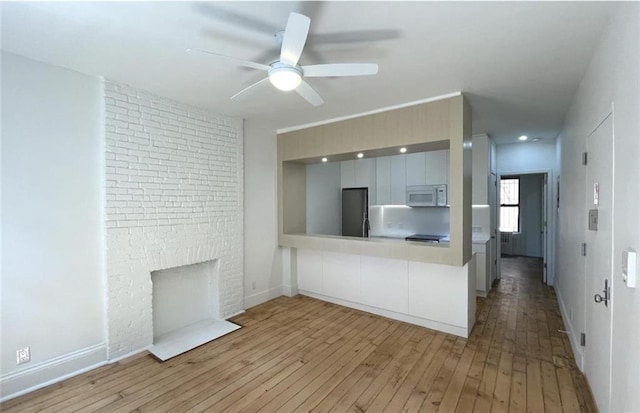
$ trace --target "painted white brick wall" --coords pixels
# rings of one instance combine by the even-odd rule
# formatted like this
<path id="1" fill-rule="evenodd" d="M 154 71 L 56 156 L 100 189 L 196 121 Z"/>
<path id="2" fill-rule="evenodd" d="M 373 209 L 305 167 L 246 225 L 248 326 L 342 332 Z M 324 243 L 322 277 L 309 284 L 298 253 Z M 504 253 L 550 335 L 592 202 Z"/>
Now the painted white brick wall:
<path id="1" fill-rule="evenodd" d="M 107 263 L 107 309 L 109 358 L 115 358 L 152 344 L 153 340 L 151 271 L 164 269 L 211 260 L 219 260 L 219 318 L 225 318 L 243 310 L 243 120 L 215 114 L 127 86 L 105 80 L 105 120 Z"/>

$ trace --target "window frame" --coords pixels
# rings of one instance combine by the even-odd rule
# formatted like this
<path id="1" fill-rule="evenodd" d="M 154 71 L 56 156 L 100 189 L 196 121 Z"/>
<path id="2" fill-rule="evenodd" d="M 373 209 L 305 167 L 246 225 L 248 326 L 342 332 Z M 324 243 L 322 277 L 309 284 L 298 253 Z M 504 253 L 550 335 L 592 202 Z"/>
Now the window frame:
<path id="1" fill-rule="evenodd" d="M 500 183 L 499 190 L 500 198 L 499 211 L 500 213 L 503 207 L 517 207 L 518 214 L 517 215 L 518 220 L 517 225 L 517 230 L 510 233 L 520 233 L 521 223 L 520 214 L 521 216 L 521 176 L 516 175 L 514 176 L 500 176 Z M 502 204 L 502 189 L 501 184 L 502 180 L 517 180 L 518 184 L 517 183 L 518 189 L 518 204 Z M 498 230 L 501 232 L 506 232 L 502 231 Z"/>

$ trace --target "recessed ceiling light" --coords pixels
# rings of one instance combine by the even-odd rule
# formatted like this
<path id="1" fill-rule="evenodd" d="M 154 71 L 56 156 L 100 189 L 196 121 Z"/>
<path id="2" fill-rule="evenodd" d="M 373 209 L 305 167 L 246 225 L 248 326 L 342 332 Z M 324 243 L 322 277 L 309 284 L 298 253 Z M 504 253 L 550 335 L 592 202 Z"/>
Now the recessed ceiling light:
<path id="1" fill-rule="evenodd" d="M 358 153 L 357 156 L 359 158 L 363 158 L 364 154 L 363 156 L 363 153 Z"/>
<path id="2" fill-rule="evenodd" d="M 399 149 L 400 153 L 405 153 L 407 152 L 407 148 L 403 147 Z"/>
<path id="3" fill-rule="evenodd" d="M 322 160 L 322 162 L 326 162 L 329 160 L 325 157 L 323 157 Z"/>
<path id="4" fill-rule="evenodd" d="M 539 138 L 533 138 L 532 141 L 535 142 L 542 140 Z"/>
<path id="5" fill-rule="evenodd" d="M 521 141 L 525 141 L 529 138 L 525 135 L 523 135 L 518 138 Z"/>

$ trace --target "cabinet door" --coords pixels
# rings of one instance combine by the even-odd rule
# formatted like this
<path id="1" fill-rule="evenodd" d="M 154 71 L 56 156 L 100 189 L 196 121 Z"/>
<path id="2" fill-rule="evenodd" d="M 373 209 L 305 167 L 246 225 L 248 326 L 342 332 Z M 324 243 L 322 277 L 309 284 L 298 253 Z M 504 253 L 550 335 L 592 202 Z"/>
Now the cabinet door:
<path id="1" fill-rule="evenodd" d="M 486 254 L 482 253 L 476 253 L 476 290 L 484 292 L 487 292 L 486 265 Z"/>
<path id="2" fill-rule="evenodd" d="M 426 183 L 426 171 L 425 169 L 426 161 L 425 152 L 409 154 L 406 157 L 406 186 L 425 185 Z"/>
<path id="3" fill-rule="evenodd" d="M 355 160 L 355 187 L 368 187 L 368 197 L 369 205 L 376 205 L 376 180 L 375 159 L 371 158 L 372 159 L 361 159 Z"/>
<path id="4" fill-rule="evenodd" d="M 489 166 L 489 147 L 488 138 L 485 136 L 473 136 L 472 157 L 472 204 L 488 204 L 488 181 L 490 164 Z"/>
<path id="5" fill-rule="evenodd" d="M 376 158 L 376 205 L 387 205 L 391 203 L 391 158 L 389 156 Z"/>
<path id="6" fill-rule="evenodd" d="M 431 151 L 425 153 L 425 184 L 430 185 L 435 185 L 448 184 L 449 153 L 449 150 L 441 150 L 439 151 Z"/>
<path id="7" fill-rule="evenodd" d="M 396 155 L 391 157 L 391 172 L 390 181 L 391 205 L 406 205 L 406 155 Z"/>
<path id="8" fill-rule="evenodd" d="M 341 187 L 342 188 L 347 188 L 356 187 L 355 170 L 355 161 L 351 160 L 349 161 L 344 161 L 340 162 Z"/>

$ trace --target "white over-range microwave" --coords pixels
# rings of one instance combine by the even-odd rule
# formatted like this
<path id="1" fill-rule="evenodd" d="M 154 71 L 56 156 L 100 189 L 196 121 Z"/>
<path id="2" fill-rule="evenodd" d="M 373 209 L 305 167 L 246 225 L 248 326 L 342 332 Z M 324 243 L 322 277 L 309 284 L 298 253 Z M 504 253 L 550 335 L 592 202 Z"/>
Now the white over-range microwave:
<path id="1" fill-rule="evenodd" d="M 409 207 L 443 207 L 447 205 L 447 185 L 431 185 L 407 186 L 406 200 Z"/>

